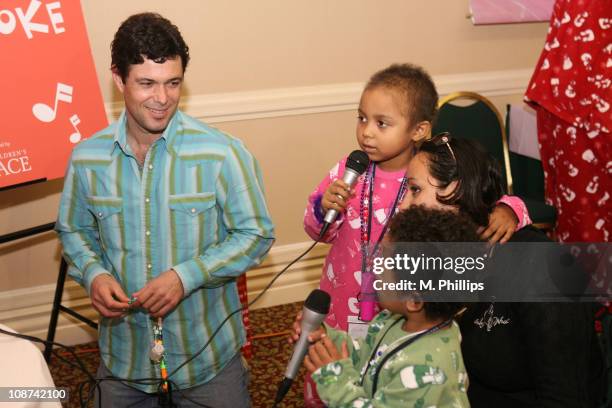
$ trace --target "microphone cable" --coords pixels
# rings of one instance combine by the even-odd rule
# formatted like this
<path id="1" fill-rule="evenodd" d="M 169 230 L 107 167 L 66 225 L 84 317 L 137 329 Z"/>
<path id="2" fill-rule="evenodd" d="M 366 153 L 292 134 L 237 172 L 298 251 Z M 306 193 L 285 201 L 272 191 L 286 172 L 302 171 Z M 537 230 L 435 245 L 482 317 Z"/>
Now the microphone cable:
<path id="1" fill-rule="evenodd" d="M 258 295 L 246 305 L 247 310 L 255 303 L 267 292 L 277 279 L 293 265 L 301 259 L 313 249 L 321 240 L 327 230 L 328 224 L 324 224 L 320 233 L 316 240 L 301 254 L 296 258 L 284 267 L 281 271 L 277 273 Z M 179 370 L 199 355 L 206 349 L 222 327 L 233 315 L 242 311 L 245 307 L 240 307 L 231 313 L 224 319 L 213 333 L 209 339 L 199 351 L 198 351 L 187 360 L 174 369 L 168 376 L 168 379 Z"/>

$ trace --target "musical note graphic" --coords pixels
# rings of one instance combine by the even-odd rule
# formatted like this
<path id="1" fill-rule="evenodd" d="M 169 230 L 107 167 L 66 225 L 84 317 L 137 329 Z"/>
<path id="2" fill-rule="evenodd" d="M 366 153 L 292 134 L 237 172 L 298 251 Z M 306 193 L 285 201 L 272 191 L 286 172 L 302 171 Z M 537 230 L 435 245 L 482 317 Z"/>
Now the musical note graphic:
<path id="1" fill-rule="evenodd" d="M 55 98 L 54 107 L 52 108 L 48 105 L 44 103 L 37 103 L 32 107 L 32 111 L 35 117 L 39 120 L 43 122 L 52 122 L 56 117 L 58 104 L 60 100 L 67 103 L 72 103 L 72 97 L 73 87 L 62 83 L 57 83 L 57 86 Z"/>
<path id="2" fill-rule="evenodd" d="M 77 125 L 80 124 L 80 119 L 77 114 L 73 114 L 69 119 L 76 132 L 71 134 L 69 138 L 70 142 L 74 144 L 78 143 L 81 139 L 81 135 L 79 130 L 77 129 Z"/>

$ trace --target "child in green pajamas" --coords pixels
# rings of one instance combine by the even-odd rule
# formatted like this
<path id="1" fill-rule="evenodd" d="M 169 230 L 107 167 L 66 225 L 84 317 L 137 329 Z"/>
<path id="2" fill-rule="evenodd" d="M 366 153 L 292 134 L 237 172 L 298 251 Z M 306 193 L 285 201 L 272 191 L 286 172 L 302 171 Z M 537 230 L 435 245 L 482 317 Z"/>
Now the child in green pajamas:
<path id="1" fill-rule="evenodd" d="M 318 393 L 328 407 L 469 407 L 466 391 L 468 380 L 461 352 L 459 328 L 452 318 L 462 307 L 461 303 L 423 302 L 416 291 L 403 300 L 391 301 L 381 299 L 381 304 L 385 309 L 369 324 L 366 337 L 361 340 L 354 340 L 346 333 L 325 326 L 310 335 L 309 339 L 316 342 L 310 348 L 304 364 L 316 384 Z M 475 225 L 466 217 L 453 212 L 415 207 L 396 215 L 391 224 L 388 239 L 392 242 L 412 242 L 419 241 L 442 242 L 466 242 L 479 241 Z M 293 326 L 292 338 L 295 342 L 300 335 L 300 314 Z"/>

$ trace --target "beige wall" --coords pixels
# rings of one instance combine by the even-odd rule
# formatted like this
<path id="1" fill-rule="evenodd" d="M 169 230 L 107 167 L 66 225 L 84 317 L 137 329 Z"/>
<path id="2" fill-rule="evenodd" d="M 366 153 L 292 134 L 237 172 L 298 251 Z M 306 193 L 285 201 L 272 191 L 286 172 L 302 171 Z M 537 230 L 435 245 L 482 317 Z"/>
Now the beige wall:
<path id="1" fill-rule="evenodd" d="M 191 48 L 192 60 L 187 72 L 187 94 L 193 98 L 207 94 L 364 82 L 375 71 L 395 61 L 410 61 L 423 65 L 435 76 L 530 68 L 535 64 L 546 33 L 546 24 L 534 24 L 476 27 L 467 19 L 467 0 L 389 0 L 385 1 L 323 0 L 300 1 L 272 0 L 226 2 L 207 0 L 150 0 L 110 1 L 82 0 L 83 7 L 101 87 L 106 103 L 117 99 L 111 85 L 109 44 L 119 23 L 131 13 L 147 10 L 159 11 L 179 26 Z M 306 241 L 301 225 L 305 199 L 332 164 L 354 148 L 354 111 L 339 111 L 219 123 L 219 127 L 242 139 L 259 160 L 263 169 L 269 205 L 278 231 L 278 246 Z M 56 278 L 59 249 L 55 236 L 51 233 L 0 247 L 0 293 L 54 283 Z M 0 193 L 0 235 L 54 220 L 61 186 L 60 180 Z M 516 92 L 512 95 L 500 95 L 492 99 L 501 107 L 510 100 L 521 100 Z"/>
<path id="2" fill-rule="evenodd" d="M 467 17 L 468 0 L 387 0 L 383 2 L 371 0 L 317 0 L 305 1 L 287 0 L 233 1 L 203 0 L 155 0 L 105 1 L 83 0 L 83 8 L 104 96 L 108 101 L 112 93 L 109 69 L 110 63 L 109 45 L 119 23 L 132 13 L 150 10 L 159 12 L 178 25 L 191 48 L 192 60 L 189 68 L 187 85 L 190 94 L 212 93 L 364 81 L 375 71 L 393 62 L 412 61 L 423 65 L 433 74 L 450 74 L 530 67 L 534 64 L 544 41 L 547 24 L 533 24 L 482 26 L 475 27 Z"/>

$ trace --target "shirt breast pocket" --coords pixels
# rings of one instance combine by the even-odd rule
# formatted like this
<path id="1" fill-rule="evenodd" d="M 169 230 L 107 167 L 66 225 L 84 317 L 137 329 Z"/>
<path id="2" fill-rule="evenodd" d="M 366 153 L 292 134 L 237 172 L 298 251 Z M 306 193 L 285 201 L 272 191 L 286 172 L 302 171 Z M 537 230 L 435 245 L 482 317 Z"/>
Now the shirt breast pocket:
<path id="1" fill-rule="evenodd" d="M 201 248 L 206 245 L 207 241 L 212 239 L 216 236 L 217 216 L 215 193 L 212 192 L 170 195 L 168 205 L 170 210 L 171 224 L 171 229 L 174 230 L 174 236 L 181 237 L 175 241 L 177 246 L 182 247 Z"/>
<path id="2" fill-rule="evenodd" d="M 119 197 L 88 196 L 88 206 L 89 210 L 95 218 L 102 245 L 107 248 L 119 248 L 123 247 L 122 243 L 123 207 L 123 199 Z"/>

